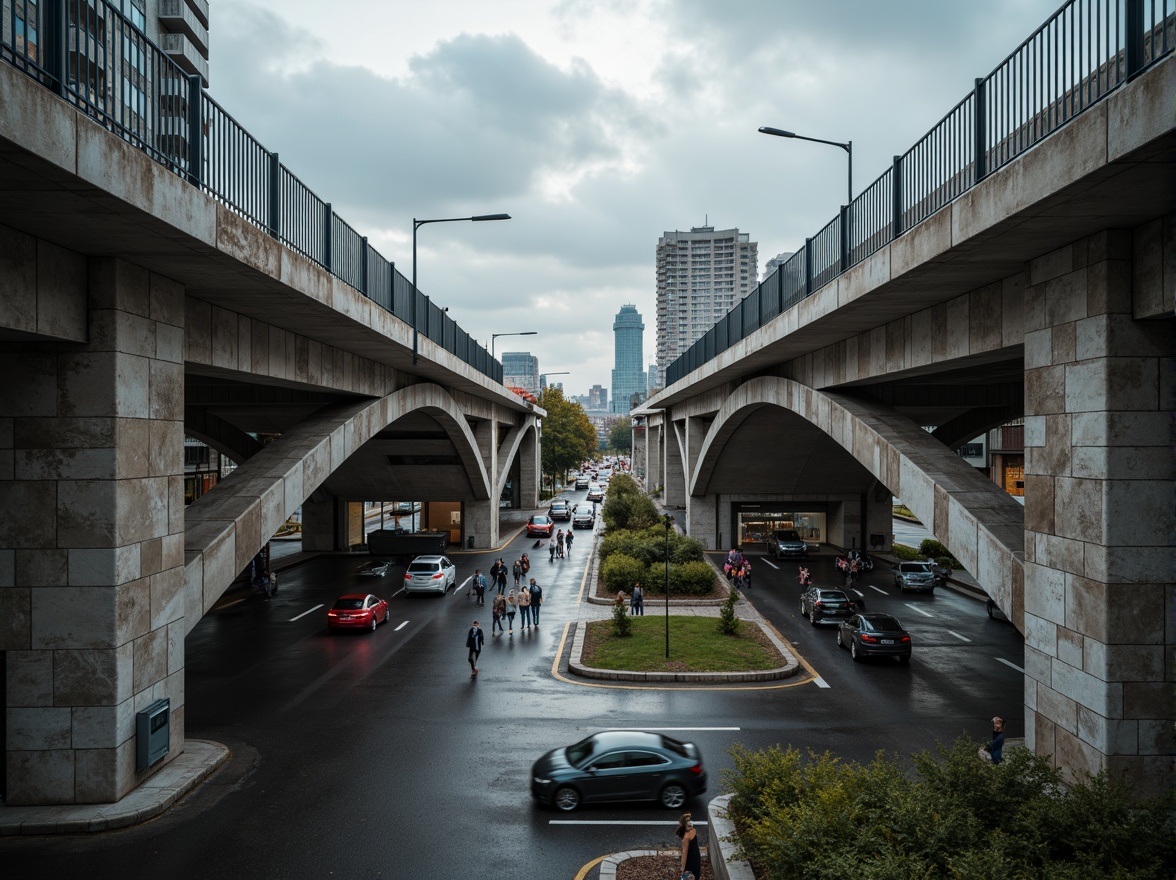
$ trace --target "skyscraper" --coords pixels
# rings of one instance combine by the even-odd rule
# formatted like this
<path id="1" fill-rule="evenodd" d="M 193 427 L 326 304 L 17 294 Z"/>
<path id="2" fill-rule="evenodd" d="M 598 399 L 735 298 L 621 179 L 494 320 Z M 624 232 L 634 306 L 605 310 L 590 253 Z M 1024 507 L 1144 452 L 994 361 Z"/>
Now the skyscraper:
<path id="1" fill-rule="evenodd" d="M 643 339 L 644 323 L 634 304 L 627 304 L 622 306 L 614 321 L 614 368 L 612 372 L 612 391 L 611 412 L 616 413 L 626 413 L 630 411 L 632 394 L 638 394 L 645 398 L 646 378 L 643 365 Z"/>
<path id="2" fill-rule="evenodd" d="M 736 228 L 717 231 L 711 226 L 693 227 L 690 232 L 666 231 L 659 240 L 656 253 L 657 298 L 656 333 L 658 384 L 664 384 L 665 368 L 756 287 L 758 272 L 758 244 Z"/>

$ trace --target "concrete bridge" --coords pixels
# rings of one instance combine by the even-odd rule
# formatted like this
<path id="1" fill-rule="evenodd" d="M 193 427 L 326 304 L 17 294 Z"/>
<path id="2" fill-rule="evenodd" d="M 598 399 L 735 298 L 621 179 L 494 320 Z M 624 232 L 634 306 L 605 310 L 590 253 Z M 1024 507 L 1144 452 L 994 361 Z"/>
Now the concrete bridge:
<path id="1" fill-rule="evenodd" d="M 305 547 L 330 551 L 359 541 L 357 501 L 396 498 L 448 503 L 463 546 L 490 547 L 499 543 L 499 499 L 509 482 L 517 506 L 537 505 L 540 410 L 503 388 L 498 365 L 444 317 L 415 342 L 409 323 L 308 257 L 100 124 L 13 66 L 0 64 L 0 540 L 0 681 L 4 681 L 4 792 L 11 805 L 115 802 L 162 766 L 136 767 L 135 713 L 159 698 L 170 699 L 171 759 L 184 749 L 184 637 L 293 511 L 303 506 Z M 241 464 L 234 473 L 185 508 L 183 437 L 194 436 Z M 264 447 L 255 434 L 281 435 Z"/>
<path id="2" fill-rule="evenodd" d="M 791 522 L 814 538 L 840 547 L 889 546 L 892 496 L 898 496 L 977 578 L 1025 636 L 1026 743 L 1070 772 L 1109 770 L 1151 793 L 1167 786 L 1174 744 L 1173 644 L 1176 640 L 1172 419 L 1176 383 L 1173 310 L 1176 285 L 1175 165 L 1176 62 L 1170 55 L 849 268 L 792 303 L 780 301 L 785 278 L 768 279 L 747 309 L 763 319 L 758 327 L 725 327 L 670 369 L 670 385 L 636 410 L 635 461 L 671 507 L 685 508 L 689 533 L 714 549 L 734 546 L 774 522 Z M 951 451 L 976 435 L 1021 416 L 1025 421 L 1024 507 Z"/>

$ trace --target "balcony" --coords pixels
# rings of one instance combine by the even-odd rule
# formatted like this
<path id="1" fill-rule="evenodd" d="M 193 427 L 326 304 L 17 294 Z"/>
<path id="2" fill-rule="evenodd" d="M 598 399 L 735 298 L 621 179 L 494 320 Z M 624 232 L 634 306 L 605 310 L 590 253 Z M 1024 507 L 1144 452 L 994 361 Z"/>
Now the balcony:
<path id="1" fill-rule="evenodd" d="M 176 33 L 172 34 L 162 34 L 160 38 L 160 48 L 182 69 L 187 73 L 200 75 L 204 86 L 208 87 L 209 62 L 204 56 L 184 34 Z"/>
<path id="2" fill-rule="evenodd" d="M 183 34 L 192 42 L 202 55 L 207 58 L 209 45 L 207 24 L 208 18 L 206 2 L 202 4 L 194 0 L 160 0 L 158 17 L 161 24 L 173 34 Z M 203 5 L 203 19 L 195 6 Z"/>

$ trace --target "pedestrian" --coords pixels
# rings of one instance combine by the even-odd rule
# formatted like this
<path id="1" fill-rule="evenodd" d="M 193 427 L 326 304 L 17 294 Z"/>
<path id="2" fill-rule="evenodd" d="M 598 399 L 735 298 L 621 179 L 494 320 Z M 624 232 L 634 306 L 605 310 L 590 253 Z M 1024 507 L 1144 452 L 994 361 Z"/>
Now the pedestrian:
<path id="1" fill-rule="evenodd" d="M 732 579 L 733 588 L 737 591 L 743 592 L 745 584 L 745 570 L 744 566 L 741 562 L 733 568 Z"/>
<path id="2" fill-rule="evenodd" d="M 506 589 L 508 569 L 503 558 L 498 559 L 498 573 L 496 578 L 497 588 L 499 593 L 503 593 Z"/>
<path id="3" fill-rule="evenodd" d="M 549 562 L 554 562 L 556 554 L 556 544 L 554 539 L 550 539 L 548 547 L 549 553 Z"/>
<path id="4" fill-rule="evenodd" d="M 557 550 L 556 554 L 558 558 L 564 558 L 564 533 L 562 529 L 558 529 L 556 537 Z"/>
<path id="5" fill-rule="evenodd" d="M 522 575 L 525 577 L 528 573 L 531 566 L 527 553 L 523 553 L 520 558 L 520 561 L 522 569 Z"/>
<path id="6" fill-rule="evenodd" d="M 745 589 L 750 590 L 752 585 L 752 566 L 750 560 L 744 558 L 743 565 L 744 585 Z"/>
<path id="7" fill-rule="evenodd" d="M 513 637 L 513 624 L 517 611 L 518 602 L 515 592 L 512 588 L 506 596 L 506 615 L 508 622 L 508 633 L 509 637 Z"/>
<path id="8" fill-rule="evenodd" d="M 799 570 L 799 582 L 802 588 L 806 588 L 811 585 L 811 574 L 809 570 L 806 566 L 801 566 Z"/>
<path id="9" fill-rule="evenodd" d="M 518 604 L 520 615 L 521 629 L 525 630 L 530 627 L 531 615 L 531 596 L 528 586 L 524 585 L 518 593 Z"/>
<path id="10" fill-rule="evenodd" d="M 983 758 L 986 754 L 985 760 L 989 760 L 994 764 L 998 764 L 1002 761 L 1005 738 L 1005 719 L 999 716 L 992 718 L 993 729 L 992 738 L 989 743 L 981 747 L 980 752 Z"/>
<path id="11" fill-rule="evenodd" d="M 696 832 L 691 821 L 692 814 L 687 812 L 681 814 L 677 828 L 675 832 L 681 840 L 681 856 L 680 867 L 681 877 L 685 878 L 688 871 L 692 880 L 701 880 L 701 856 Z"/>
<path id="12" fill-rule="evenodd" d="M 643 589 L 639 582 L 634 584 L 630 598 L 630 611 L 633 616 L 643 616 Z"/>
<path id="13" fill-rule="evenodd" d="M 565 537 L 565 550 L 569 555 L 572 548 L 573 540 L 574 537 L 573 532 L 570 528 Z"/>
<path id="14" fill-rule="evenodd" d="M 537 584 L 535 579 L 531 577 L 529 585 L 529 590 L 531 602 L 531 613 L 534 627 L 538 629 L 539 623 L 539 615 L 543 597 L 543 592 L 541 586 Z"/>
<path id="15" fill-rule="evenodd" d="M 516 590 L 519 586 L 521 577 L 523 573 L 521 560 L 517 560 L 513 563 L 512 570 Z"/>
<path id="16" fill-rule="evenodd" d="M 477 601 L 477 606 L 484 606 L 484 598 L 487 585 L 485 578 L 481 573 L 480 569 L 476 569 L 472 581 L 472 591 Z"/>
<path id="17" fill-rule="evenodd" d="M 493 600 L 492 607 L 492 635 L 499 635 L 505 631 L 503 620 L 506 614 L 506 601 L 504 596 L 500 595 L 496 595 Z"/>
<path id="18" fill-rule="evenodd" d="M 469 651 L 468 657 L 468 661 L 472 670 L 471 677 L 476 678 L 478 674 L 477 662 L 481 652 L 484 642 L 484 633 L 480 628 L 477 620 L 474 620 L 467 634 L 466 645 Z"/>

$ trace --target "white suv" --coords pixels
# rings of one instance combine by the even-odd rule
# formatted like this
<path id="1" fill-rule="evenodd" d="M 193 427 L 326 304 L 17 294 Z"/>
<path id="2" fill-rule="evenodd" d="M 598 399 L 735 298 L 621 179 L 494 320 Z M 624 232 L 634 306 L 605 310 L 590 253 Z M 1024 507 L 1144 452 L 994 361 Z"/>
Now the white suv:
<path id="1" fill-rule="evenodd" d="M 456 567 L 447 557 L 440 555 L 425 555 L 416 557 L 409 565 L 404 577 L 404 588 L 407 593 L 419 592 L 446 593 L 449 587 L 456 584 Z"/>

